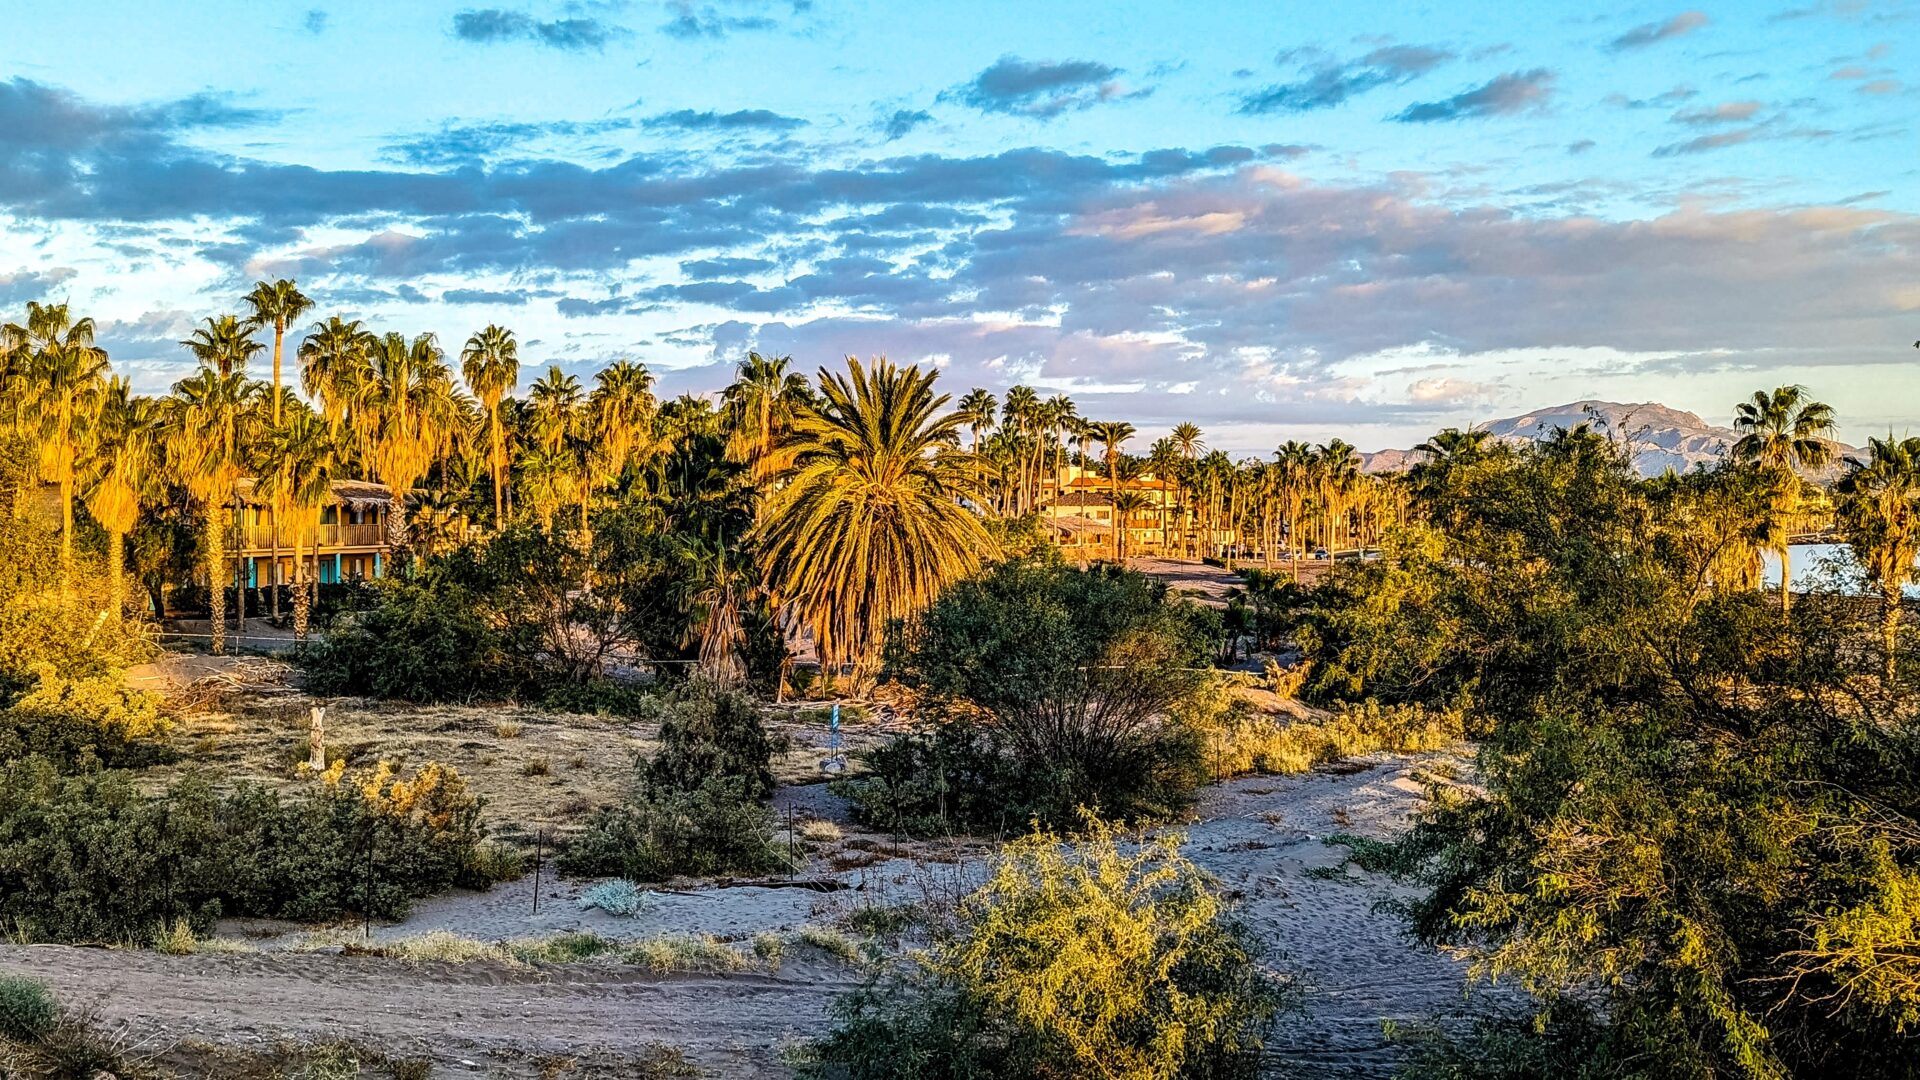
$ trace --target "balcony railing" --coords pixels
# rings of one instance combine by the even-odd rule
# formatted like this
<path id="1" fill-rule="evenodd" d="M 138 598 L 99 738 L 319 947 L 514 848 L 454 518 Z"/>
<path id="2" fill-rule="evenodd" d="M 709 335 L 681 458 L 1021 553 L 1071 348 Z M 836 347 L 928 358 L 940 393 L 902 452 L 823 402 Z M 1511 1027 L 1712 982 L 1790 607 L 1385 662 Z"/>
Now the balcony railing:
<path id="1" fill-rule="evenodd" d="M 301 538 L 301 546 L 308 549 L 316 545 L 322 549 L 384 546 L 385 541 L 385 527 L 379 524 L 323 524 L 313 533 Z M 276 546 L 274 531 L 263 524 L 237 527 L 230 536 L 230 542 L 236 551 L 270 550 L 275 547 L 290 552 L 294 545 L 293 529 L 280 530 Z"/>

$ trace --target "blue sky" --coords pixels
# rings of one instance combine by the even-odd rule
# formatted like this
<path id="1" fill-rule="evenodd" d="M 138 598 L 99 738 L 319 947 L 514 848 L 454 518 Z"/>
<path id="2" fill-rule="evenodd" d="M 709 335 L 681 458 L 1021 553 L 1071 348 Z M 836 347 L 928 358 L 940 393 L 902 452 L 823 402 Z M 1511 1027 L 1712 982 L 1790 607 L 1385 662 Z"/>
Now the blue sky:
<path id="1" fill-rule="evenodd" d="M 1446 3 L 931 3 L 846 0 L 619 0 L 503 6 L 322 0 L 301 4 L 14 0 L 0 68 L 0 307 L 51 296 L 95 314 L 116 362 L 152 390 L 177 378 L 193 321 L 231 308 L 255 277 L 295 275 L 321 305 L 387 329 L 436 333 L 450 350 L 488 321 L 517 329 L 526 366 L 555 362 L 583 374 L 621 356 L 648 362 L 668 392 L 715 390 L 744 350 L 792 354 L 806 371 L 851 353 L 939 363 L 947 390 L 1025 382 L 1074 397 L 1084 415 L 1132 419 L 1147 436 L 1194 418 L 1221 449 L 1260 453 L 1282 439 L 1342 436 L 1367 448 L 1409 444 L 1433 429 L 1585 397 L 1662 401 L 1720 421 L 1751 388 L 1803 381 L 1842 412 L 1844 436 L 1920 427 L 1920 36 L 1920 5 L 1859 0 L 1630 5 Z"/>

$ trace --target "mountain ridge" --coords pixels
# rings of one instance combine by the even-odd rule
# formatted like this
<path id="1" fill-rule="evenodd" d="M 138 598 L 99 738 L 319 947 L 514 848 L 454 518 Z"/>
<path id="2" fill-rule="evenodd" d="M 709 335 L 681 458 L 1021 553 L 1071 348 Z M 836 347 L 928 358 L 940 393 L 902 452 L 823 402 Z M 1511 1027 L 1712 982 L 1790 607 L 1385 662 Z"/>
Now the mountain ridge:
<path id="1" fill-rule="evenodd" d="M 1634 466 L 1644 476 L 1658 476 L 1669 468 L 1681 473 L 1703 465 L 1710 466 L 1726 458 L 1738 436 L 1732 427 L 1712 424 L 1693 413 L 1654 402 L 1627 403 L 1585 399 L 1473 425 L 1473 430 L 1486 430 L 1494 439 L 1520 446 L 1548 437 L 1557 428 L 1570 428 L 1586 422 L 1597 432 L 1630 444 Z M 1388 449 L 1360 455 L 1363 472 L 1402 472 L 1426 457 L 1418 450 Z M 1856 448 L 1836 442 L 1837 459 L 1862 453 Z"/>

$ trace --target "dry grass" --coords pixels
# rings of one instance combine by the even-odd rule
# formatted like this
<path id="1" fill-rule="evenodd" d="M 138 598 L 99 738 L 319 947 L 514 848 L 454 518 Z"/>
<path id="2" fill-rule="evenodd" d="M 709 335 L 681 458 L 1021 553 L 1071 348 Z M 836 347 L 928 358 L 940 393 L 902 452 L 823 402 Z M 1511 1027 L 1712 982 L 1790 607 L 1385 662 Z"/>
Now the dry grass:
<path id="1" fill-rule="evenodd" d="M 745 970 L 753 965 L 748 955 L 739 949 L 704 935 L 665 935 L 624 946 L 620 955 L 622 961 L 640 966 L 660 974 L 699 972 L 729 972 Z"/>
<path id="2" fill-rule="evenodd" d="M 800 839 L 813 843 L 832 843 L 840 841 L 845 836 L 839 825 L 830 821 L 812 819 L 798 823 L 797 832 Z"/>
<path id="3" fill-rule="evenodd" d="M 795 936 L 795 943 L 812 947 L 850 965 L 863 965 L 867 960 L 866 954 L 858 942 L 843 931 L 831 927 L 809 926 L 801 929 Z"/>
<path id="4" fill-rule="evenodd" d="M 1320 721 L 1281 721 L 1266 715 L 1229 716 L 1207 733 L 1208 764 L 1223 775 L 1298 773 L 1346 759 L 1378 752 L 1430 752 L 1453 746 L 1465 736 L 1458 714 L 1430 712 L 1415 706 L 1382 707 L 1370 701 L 1364 706 L 1346 707 L 1340 712 Z"/>

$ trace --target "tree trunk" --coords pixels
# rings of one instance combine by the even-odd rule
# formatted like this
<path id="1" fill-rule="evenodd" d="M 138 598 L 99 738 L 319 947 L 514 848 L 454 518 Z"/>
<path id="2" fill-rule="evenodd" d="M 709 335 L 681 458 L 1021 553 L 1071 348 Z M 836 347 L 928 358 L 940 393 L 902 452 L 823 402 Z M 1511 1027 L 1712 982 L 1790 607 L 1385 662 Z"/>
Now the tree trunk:
<path id="1" fill-rule="evenodd" d="M 494 526 L 496 532 L 504 528 L 505 523 L 503 466 L 503 440 L 498 412 L 498 402 L 490 412 L 490 427 L 491 447 L 490 462 L 493 485 L 496 516 Z"/>
<path id="2" fill-rule="evenodd" d="M 72 548 L 73 520 L 73 484 L 70 477 L 59 482 L 62 502 L 62 524 L 60 558 L 60 569 L 62 590 L 63 594 L 70 594 L 72 590 L 73 553 Z"/>
<path id="3" fill-rule="evenodd" d="M 302 561 L 301 545 L 296 535 L 294 546 L 293 561 L 293 579 L 292 612 L 294 637 L 296 644 L 303 643 L 307 635 L 311 606 L 311 598 L 305 586 L 304 565 Z"/>
<path id="4" fill-rule="evenodd" d="M 220 511 L 216 509 L 210 513 L 206 540 L 207 570 L 209 581 L 209 622 L 212 653 L 223 656 L 225 650 L 225 615 L 224 596 L 226 571 L 224 545 L 224 530 Z"/>
<path id="5" fill-rule="evenodd" d="M 125 601 L 124 572 L 125 555 L 124 550 L 125 534 L 109 532 L 107 540 L 108 608 L 115 620 L 124 618 Z"/>
<path id="6" fill-rule="evenodd" d="M 1883 593 L 1882 631 L 1884 652 L 1884 685 L 1891 687 L 1896 679 L 1898 625 L 1902 600 L 1902 589 L 1897 581 Z"/>
<path id="7" fill-rule="evenodd" d="M 278 599 L 279 549 L 277 526 L 277 515 L 272 507 L 268 507 L 268 516 L 270 539 L 270 567 L 265 585 L 269 598 L 270 621 L 276 626 L 280 625 L 280 613 Z M 278 398 L 276 394 L 276 410 L 278 405 Z"/>
<path id="8" fill-rule="evenodd" d="M 1790 550 L 1788 545 L 1783 544 L 1778 550 L 1781 562 L 1780 607 L 1783 615 L 1790 613 L 1791 595 L 1790 583 L 1791 578 Z"/>

